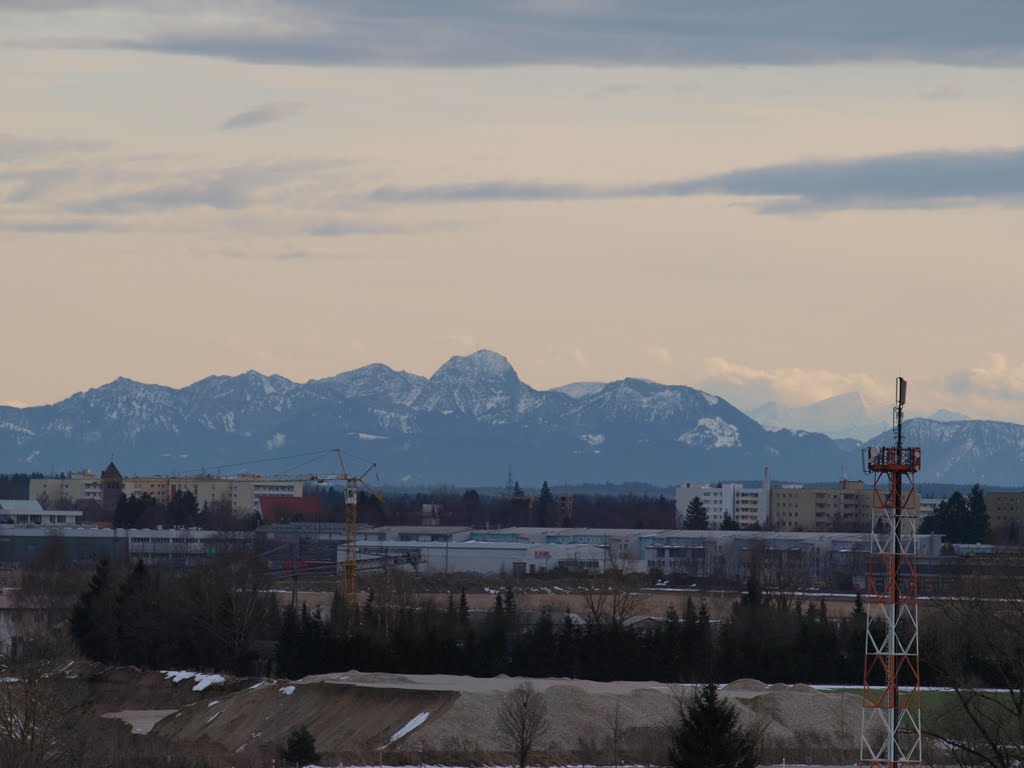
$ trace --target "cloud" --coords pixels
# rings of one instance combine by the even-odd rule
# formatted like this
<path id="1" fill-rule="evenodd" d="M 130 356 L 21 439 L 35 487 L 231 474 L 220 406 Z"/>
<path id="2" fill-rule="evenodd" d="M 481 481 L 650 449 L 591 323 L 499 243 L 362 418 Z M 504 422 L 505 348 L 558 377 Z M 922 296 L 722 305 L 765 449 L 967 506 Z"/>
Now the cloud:
<path id="1" fill-rule="evenodd" d="M 822 369 L 784 368 L 763 369 L 749 366 L 713 356 L 704 362 L 707 378 L 701 387 L 736 402 L 744 407 L 752 407 L 768 401 L 774 401 L 793 406 L 805 405 L 850 392 L 859 392 L 868 404 L 884 404 L 892 399 L 891 386 L 882 386 L 872 376 L 862 373 L 842 373 Z"/>
<path id="2" fill-rule="evenodd" d="M 283 164 L 273 165 L 248 165 L 222 169 L 186 173 L 171 181 L 129 191 L 106 195 L 90 200 L 70 203 L 67 209 L 80 213 L 134 213 L 200 206 L 205 206 L 222 210 L 236 210 L 248 207 L 272 195 L 275 188 L 293 178 L 299 172 L 299 168 Z"/>
<path id="3" fill-rule="evenodd" d="M 929 151 L 838 160 L 812 160 L 743 169 L 694 179 L 612 186 L 495 181 L 413 187 L 380 187 L 371 193 L 371 199 L 381 202 L 431 203 L 489 201 L 592 200 L 643 197 L 683 197 L 713 194 L 772 199 L 756 204 L 763 213 L 775 213 L 881 207 L 910 208 L 962 207 L 988 201 L 1019 206 L 1024 199 L 1024 147 L 963 151 Z"/>
<path id="4" fill-rule="evenodd" d="M 945 383 L 947 391 L 959 397 L 978 398 L 1005 401 L 1024 401 L 1024 363 L 1013 366 L 1009 364 L 1005 355 L 997 353 L 992 355 L 987 366 L 955 371 L 947 375 Z"/>
<path id="5" fill-rule="evenodd" d="M 96 141 L 79 141 L 55 138 L 38 139 L 24 137 L 5 133 L 0 135 L 0 161 L 12 162 L 40 156 L 52 156 L 56 154 L 77 153 L 83 154 L 100 152 L 108 148 L 109 143 Z"/>
<path id="6" fill-rule="evenodd" d="M 108 223 L 93 219 L 56 219 L 52 220 L 37 220 L 17 221 L 7 225 L 0 224 L 0 228 L 4 228 L 14 231 L 24 233 L 59 234 L 74 234 L 95 231 L 110 231 L 116 228 Z"/>
<path id="7" fill-rule="evenodd" d="M 13 190 L 6 196 L 5 201 L 9 203 L 21 203 L 33 201 L 49 193 L 78 176 L 78 170 L 69 168 L 49 168 L 29 171 L 16 175 L 18 180 Z"/>
<path id="8" fill-rule="evenodd" d="M 225 130 L 256 126 L 284 120 L 296 116 L 302 112 L 303 106 L 300 102 L 286 101 L 281 101 L 255 107 L 234 115 L 226 120 L 221 127 Z"/>
<path id="9" fill-rule="evenodd" d="M 519 64 L 621 64 L 625 65 L 758 64 L 802 64 L 840 61 L 899 60 L 990 65 L 1021 63 L 1024 49 L 1024 4 L 999 0 L 973 0 L 967 13 L 962 3 L 936 3 L 931 0 L 862 0 L 858 3 L 824 3 L 819 0 L 788 0 L 709 3 L 698 0 L 647 0 L 643 3 L 510 0 L 484 3 L 474 0 L 282 0 L 272 3 L 242 0 L 217 14 L 203 13 L 207 5 L 196 0 L 181 0 L 172 16 L 158 5 L 111 0 L 103 4 L 106 24 L 84 24 L 91 14 L 99 20 L 102 11 L 86 0 L 64 0 L 59 7 L 16 0 L 14 12 L 22 19 L 41 5 L 51 24 L 36 23 L 37 44 L 73 40 L 80 45 L 102 45 L 259 62 L 323 65 L 501 66 Z M 95 30 L 83 40 L 83 29 Z"/>
<path id="10" fill-rule="evenodd" d="M 663 364 L 671 364 L 673 361 L 673 357 L 670 351 L 664 347 L 652 347 L 645 350 L 647 356 Z"/>

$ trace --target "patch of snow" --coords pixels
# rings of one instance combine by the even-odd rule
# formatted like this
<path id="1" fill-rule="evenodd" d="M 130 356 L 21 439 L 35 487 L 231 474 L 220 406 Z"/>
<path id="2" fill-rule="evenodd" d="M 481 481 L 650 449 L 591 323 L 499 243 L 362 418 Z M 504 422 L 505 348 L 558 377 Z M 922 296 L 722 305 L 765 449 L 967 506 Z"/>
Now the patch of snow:
<path id="1" fill-rule="evenodd" d="M 205 723 L 208 724 L 218 717 L 221 713 L 220 711 L 213 713 L 213 715 L 206 720 Z"/>
<path id="2" fill-rule="evenodd" d="M 721 448 L 738 447 L 742 445 L 740 438 L 740 432 L 738 428 L 718 417 L 702 418 L 698 420 L 696 429 L 682 434 L 676 439 L 679 442 L 694 446 L 700 445 L 709 448 Z"/>
<path id="3" fill-rule="evenodd" d="M 198 692 L 203 691 L 211 685 L 225 683 L 225 678 L 218 674 L 196 674 L 195 676 L 196 683 L 191 690 Z"/>
<path id="4" fill-rule="evenodd" d="M 591 446 L 597 446 L 601 445 L 605 442 L 605 438 L 603 434 L 583 434 L 579 438 Z"/>
<path id="5" fill-rule="evenodd" d="M 40 450 L 34 450 L 25 458 L 25 463 L 32 463 L 40 454 Z"/>
<path id="6" fill-rule="evenodd" d="M 278 432 L 273 435 L 270 439 L 266 441 L 266 446 L 267 450 L 272 450 L 284 446 L 287 438 L 285 434 Z"/>
<path id="7" fill-rule="evenodd" d="M 186 680 L 194 680 L 195 684 L 191 690 L 198 692 L 204 690 L 211 685 L 224 683 L 225 679 L 222 675 L 216 674 L 206 674 L 189 671 L 163 671 L 165 678 L 170 680 L 176 684 Z"/>
<path id="8" fill-rule="evenodd" d="M 285 686 L 280 688 L 279 691 L 283 694 L 288 696 L 292 695 L 295 691 L 295 685 Z"/>
<path id="9" fill-rule="evenodd" d="M 424 723 L 429 718 L 429 712 L 421 712 L 413 718 L 393 735 L 389 738 L 388 745 L 392 744 L 400 739 Z"/>
<path id="10" fill-rule="evenodd" d="M 708 404 L 713 406 L 718 404 L 719 398 L 715 396 L 711 395 L 707 393 L 701 392 Z"/>
<path id="11" fill-rule="evenodd" d="M 20 426 L 11 422 L 4 421 L 0 423 L 0 430 L 6 430 L 25 434 L 33 437 L 35 433 L 29 429 Z"/>
<path id="12" fill-rule="evenodd" d="M 363 440 L 371 441 L 376 440 L 382 440 L 389 439 L 385 436 L 375 435 L 376 434 L 363 433 L 354 433 L 358 439 Z"/>
<path id="13" fill-rule="evenodd" d="M 267 684 L 265 681 L 260 681 L 254 684 L 255 685 L 250 686 L 248 690 L 256 690 Z"/>
<path id="14" fill-rule="evenodd" d="M 214 700 L 208 704 L 208 708 L 211 708 L 216 705 L 220 703 L 219 700 Z"/>

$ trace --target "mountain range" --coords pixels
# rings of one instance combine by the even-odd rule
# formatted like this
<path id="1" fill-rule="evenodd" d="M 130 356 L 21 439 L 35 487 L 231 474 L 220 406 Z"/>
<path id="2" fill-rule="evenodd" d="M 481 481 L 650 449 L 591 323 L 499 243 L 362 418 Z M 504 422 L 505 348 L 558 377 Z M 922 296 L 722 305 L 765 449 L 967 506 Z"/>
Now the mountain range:
<path id="1" fill-rule="evenodd" d="M 444 483 L 493 486 L 503 484 L 509 466 L 523 484 L 642 481 L 657 484 L 759 477 L 767 466 L 774 477 L 797 482 L 830 481 L 860 468 L 860 443 L 814 432 L 781 428 L 769 429 L 720 397 L 690 387 L 664 385 L 637 378 L 572 384 L 550 390 L 536 390 L 523 382 L 503 355 L 485 349 L 470 355 L 453 357 L 428 378 L 376 364 L 302 384 L 252 371 L 238 376 L 212 376 L 180 389 L 120 379 L 51 405 L 24 408 L 0 407 L 0 471 L 44 471 L 105 465 L 111 455 L 125 474 L 194 472 L 205 470 L 280 472 L 304 455 L 335 447 L 373 459 L 380 467 L 380 481 L 388 483 Z M 995 422 L 912 420 L 907 423 L 908 439 L 924 448 L 923 480 L 1020 484 L 1024 475 L 1024 426 Z M 884 431 L 868 443 L 891 443 L 891 436 Z"/>

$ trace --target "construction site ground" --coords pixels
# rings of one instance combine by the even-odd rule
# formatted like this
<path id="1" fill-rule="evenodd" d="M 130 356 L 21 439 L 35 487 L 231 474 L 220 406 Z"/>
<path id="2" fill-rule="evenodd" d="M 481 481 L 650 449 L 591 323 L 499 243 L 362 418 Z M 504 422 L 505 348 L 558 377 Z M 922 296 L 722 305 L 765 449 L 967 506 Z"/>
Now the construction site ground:
<path id="1" fill-rule="evenodd" d="M 327 765 L 508 765 L 512 760 L 496 726 L 502 696 L 524 680 L 509 677 L 485 678 L 349 672 L 312 676 L 299 680 L 215 679 L 220 676 L 194 676 L 186 671 L 148 672 L 131 669 L 94 667 L 90 675 L 94 714 L 127 722 L 139 739 L 151 734 L 176 741 L 204 744 L 242 765 L 264 765 L 264 757 L 283 744 L 292 730 L 305 725 L 313 734 Z M 597 682 L 563 679 L 535 679 L 530 682 L 546 697 L 549 725 L 534 757 L 536 764 L 558 765 L 666 764 L 667 728 L 676 710 L 676 697 L 687 694 L 687 688 L 654 682 Z M 856 761 L 861 709 L 859 692 L 823 691 L 803 685 L 768 685 L 752 680 L 740 680 L 721 687 L 746 724 L 762 729 L 768 762 L 780 764 L 851 765 Z"/>

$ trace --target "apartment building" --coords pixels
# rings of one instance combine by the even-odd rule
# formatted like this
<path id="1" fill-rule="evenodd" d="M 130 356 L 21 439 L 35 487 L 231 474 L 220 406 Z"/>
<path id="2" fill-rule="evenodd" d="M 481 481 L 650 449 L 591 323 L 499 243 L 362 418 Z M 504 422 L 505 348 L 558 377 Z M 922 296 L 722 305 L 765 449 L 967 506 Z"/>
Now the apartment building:
<path id="1" fill-rule="evenodd" d="M 38 501 L 46 510 L 69 506 L 80 500 L 93 501 L 100 505 L 102 501 L 102 488 L 100 476 L 88 470 L 84 470 L 61 477 L 31 478 L 29 485 L 29 500 Z"/>
<path id="2" fill-rule="evenodd" d="M 166 504 L 180 491 L 193 493 L 200 508 L 223 504 L 229 505 L 235 516 L 244 517 L 261 512 L 261 497 L 303 497 L 304 481 L 269 479 L 257 474 L 246 474 L 233 477 L 220 477 L 205 475 L 183 477 L 151 476 L 122 477 L 112 463 L 99 477 L 87 470 L 64 477 L 36 478 L 30 480 L 29 497 L 45 507 L 66 506 L 82 500 L 90 500 L 101 504 L 107 512 L 112 512 L 121 493 L 130 496 L 150 495 L 158 504 Z"/>
<path id="3" fill-rule="evenodd" d="M 800 485 L 788 485 L 771 490 L 770 513 L 770 524 L 773 530 L 786 531 L 822 532 L 826 531 L 849 532 L 869 530 L 871 522 L 872 489 L 866 487 L 863 481 L 841 480 L 836 488 L 806 488 Z"/>
<path id="4" fill-rule="evenodd" d="M 687 507 L 695 496 L 700 499 L 708 514 L 709 529 L 719 529 L 726 517 L 734 519 L 743 527 L 767 526 L 769 518 L 770 479 L 766 468 L 761 487 L 746 487 L 738 483 L 685 483 L 677 487 L 676 496 L 676 526 L 682 529 Z"/>
<path id="5" fill-rule="evenodd" d="M 1018 537 L 1024 524 L 1024 492 L 985 492 L 986 511 L 989 516 L 991 530 L 998 532 L 1012 532 Z"/>
<path id="6" fill-rule="evenodd" d="M 159 503 L 166 503 L 180 491 L 193 493 L 200 508 L 213 506 L 217 504 L 228 504 L 235 516 L 244 517 L 254 514 L 262 514 L 260 497 L 302 497 L 304 485 L 303 481 L 269 479 L 257 474 L 248 474 L 235 477 L 198 476 L 192 477 L 169 477 L 157 476 L 124 478 L 124 494 L 138 496 L 149 494 Z"/>

